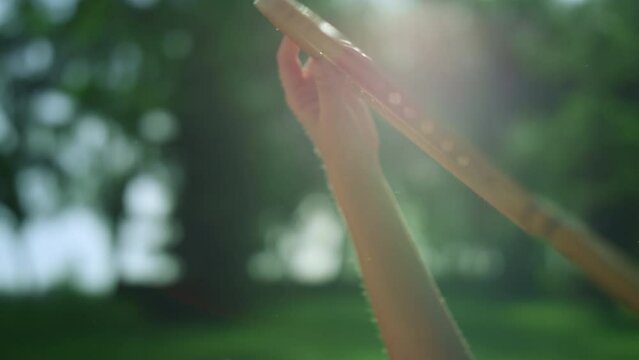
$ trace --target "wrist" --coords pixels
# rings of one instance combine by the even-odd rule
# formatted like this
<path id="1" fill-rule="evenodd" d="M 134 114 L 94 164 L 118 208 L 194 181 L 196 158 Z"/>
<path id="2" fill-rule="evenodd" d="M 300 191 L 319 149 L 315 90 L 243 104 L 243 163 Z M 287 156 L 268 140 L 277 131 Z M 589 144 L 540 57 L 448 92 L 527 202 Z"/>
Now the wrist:
<path id="1" fill-rule="evenodd" d="M 380 162 L 376 152 L 363 156 L 354 156 L 354 154 L 335 156 L 327 155 L 320 153 L 320 157 L 323 162 L 325 170 L 329 179 L 340 178 L 348 179 L 354 181 L 359 181 L 358 179 L 383 176 Z"/>
<path id="2" fill-rule="evenodd" d="M 340 170 L 359 169 L 363 170 L 374 169 L 381 167 L 378 152 L 378 147 L 358 141 L 349 140 L 345 141 L 335 141 L 335 138 L 328 142 L 314 141 L 316 152 L 325 165 L 332 168 L 336 168 Z"/>

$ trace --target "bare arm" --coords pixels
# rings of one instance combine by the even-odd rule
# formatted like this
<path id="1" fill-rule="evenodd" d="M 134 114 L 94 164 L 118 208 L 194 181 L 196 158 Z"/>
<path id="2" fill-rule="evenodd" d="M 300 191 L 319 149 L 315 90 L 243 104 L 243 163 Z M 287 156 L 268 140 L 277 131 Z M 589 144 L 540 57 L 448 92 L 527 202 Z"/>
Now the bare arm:
<path id="1" fill-rule="evenodd" d="M 435 282 L 423 264 L 404 223 L 395 199 L 383 175 L 379 161 L 377 133 L 366 107 L 344 78 L 327 64 L 312 60 L 302 68 L 298 58 L 299 49 L 289 40 L 285 38 L 278 54 L 278 62 L 287 102 L 298 119 L 305 128 L 324 164 L 331 190 L 346 221 L 357 252 L 364 283 L 385 344 L 391 359 L 397 360 L 428 359 L 468 359 L 472 358 L 440 295 Z"/>

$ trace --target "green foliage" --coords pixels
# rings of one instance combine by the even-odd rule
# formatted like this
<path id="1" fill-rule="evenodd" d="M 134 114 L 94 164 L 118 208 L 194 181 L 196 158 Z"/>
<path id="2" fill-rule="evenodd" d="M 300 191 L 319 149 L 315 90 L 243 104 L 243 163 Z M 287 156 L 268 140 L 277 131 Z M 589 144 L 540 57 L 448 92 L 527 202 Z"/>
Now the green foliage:
<path id="1" fill-rule="evenodd" d="M 639 254 L 639 249 L 636 242 L 639 233 L 633 222 L 628 220 L 627 212 L 635 213 L 639 203 L 639 173 L 636 166 L 636 157 L 639 152 L 639 106 L 637 102 L 639 94 L 639 46 L 636 40 L 639 35 L 639 28 L 634 17 L 639 8 L 635 1 L 587 1 L 573 7 L 546 6 L 539 11 L 510 37 L 523 73 L 531 87 L 532 106 L 513 127 L 513 135 L 506 144 L 511 163 L 516 166 L 521 177 L 534 187 L 580 215 L 620 246 L 632 253 Z"/>

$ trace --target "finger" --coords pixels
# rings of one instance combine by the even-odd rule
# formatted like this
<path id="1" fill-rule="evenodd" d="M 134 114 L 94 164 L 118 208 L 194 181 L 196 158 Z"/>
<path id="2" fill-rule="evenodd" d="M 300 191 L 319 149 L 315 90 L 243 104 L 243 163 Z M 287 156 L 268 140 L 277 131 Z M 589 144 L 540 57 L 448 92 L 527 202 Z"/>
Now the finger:
<path id="1" fill-rule="evenodd" d="M 332 65 L 325 60 L 312 58 L 309 62 L 307 70 L 310 75 L 312 75 L 319 90 L 333 90 L 337 88 L 341 88 L 344 84 L 343 77 L 341 73 Z"/>
<path id="2" fill-rule="evenodd" d="M 285 90 L 294 89 L 304 83 L 304 79 L 302 71 L 301 63 L 299 59 L 299 53 L 300 49 L 289 37 L 284 37 L 277 53 L 277 59 L 280 77 Z"/>
<path id="3" fill-rule="evenodd" d="M 327 106 L 333 106 L 341 100 L 341 96 L 346 94 L 348 87 L 345 76 L 336 69 L 331 64 L 324 60 L 312 59 L 309 62 L 307 71 L 314 79 L 318 94 L 320 105 L 323 109 Z"/>

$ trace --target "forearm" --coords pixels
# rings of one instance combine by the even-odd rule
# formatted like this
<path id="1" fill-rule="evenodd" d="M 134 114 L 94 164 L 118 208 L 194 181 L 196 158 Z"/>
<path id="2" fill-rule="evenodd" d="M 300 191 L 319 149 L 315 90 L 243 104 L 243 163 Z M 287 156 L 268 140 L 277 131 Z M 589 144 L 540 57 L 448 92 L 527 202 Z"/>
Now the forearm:
<path id="1" fill-rule="evenodd" d="M 353 164 L 341 164 L 328 161 L 325 166 L 330 187 L 346 221 L 357 252 L 364 283 L 384 341 L 391 359 L 471 359 L 470 355 L 463 340 L 447 310 L 434 281 L 422 262 L 406 228 L 395 200 L 377 162 L 354 164 L 360 168 L 353 168 Z"/>
<path id="2" fill-rule="evenodd" d="M 469 359 L 463 341 L 440 299 L 435 283 L 423 266 L 402 220 L 394 199 L 382 175 L 376 155 L 378 146 L 377 132 L 367 108 L 346 78 L 325 61 L 310 59 L 302 69 L 298 56 L 299 48 L 285 37 L 278 51 L 278 65 L 287 103 L 307 132 L 325 163 L 329 183 L 348 224 L 359 258 L 365 285 L 380 328 L 382 337 L 393 360 L 452 359 Z"/>

